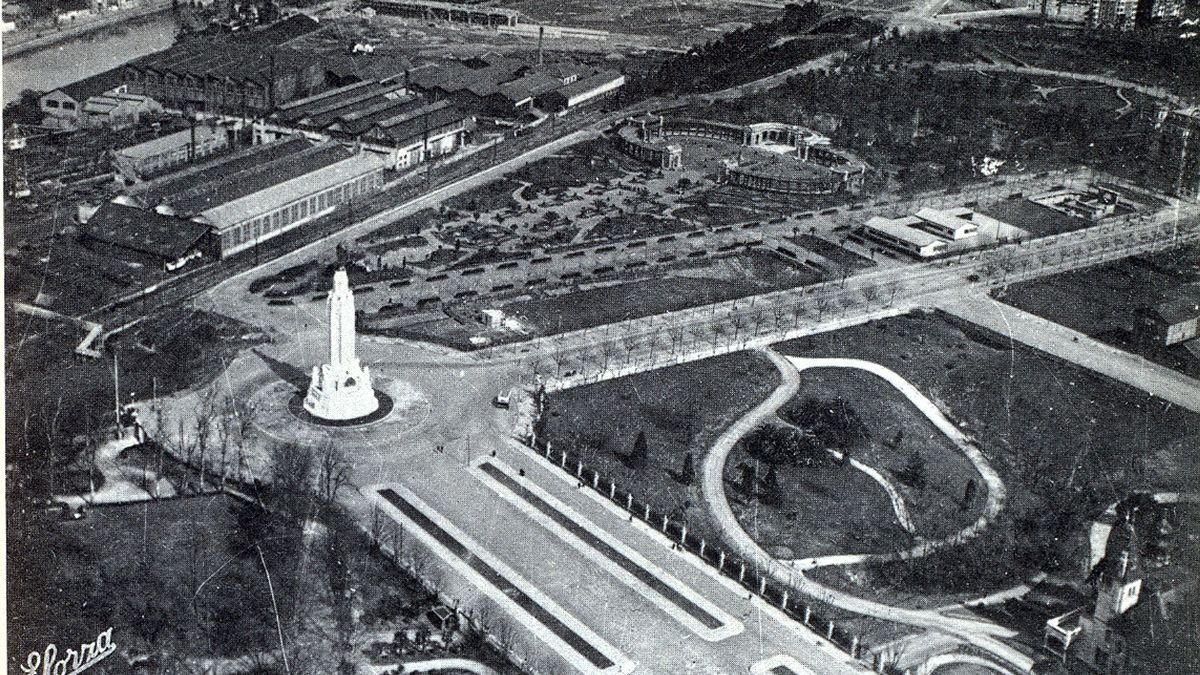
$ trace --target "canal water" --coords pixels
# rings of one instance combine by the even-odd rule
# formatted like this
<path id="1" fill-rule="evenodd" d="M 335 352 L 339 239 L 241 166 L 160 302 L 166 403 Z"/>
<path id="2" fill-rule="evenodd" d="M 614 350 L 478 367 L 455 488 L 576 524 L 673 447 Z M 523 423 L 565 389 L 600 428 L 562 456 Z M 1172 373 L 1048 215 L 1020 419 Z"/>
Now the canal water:
<path id="1" fill-rule="evenodd" d="M 18 98 L 23 89 L 48 91 L 113 68 L 138 57 L 167 48 L 173 44 L 178 26 L 175 16 L 168 11 L 140 18 L 127 24 L 104 28 L 89 34 L 37 50 L 27 52 L 5 59 L 3 65 L 3 100 L 5 104 Z"/>

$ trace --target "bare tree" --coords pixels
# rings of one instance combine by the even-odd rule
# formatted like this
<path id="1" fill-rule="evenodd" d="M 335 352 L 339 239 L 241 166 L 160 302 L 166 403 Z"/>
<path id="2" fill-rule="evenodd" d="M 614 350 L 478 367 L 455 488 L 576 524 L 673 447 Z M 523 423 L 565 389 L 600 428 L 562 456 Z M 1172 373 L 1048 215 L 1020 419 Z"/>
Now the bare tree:
<path id="1" fill-rule="evenodd" d="M 875 303 L 880 298 L 881 292 L 879 287 L 871 282 L 863 286 L 860 291 L 865 302 L 868 305 Z"/>
<path id="2" fill-rule="evenodd" d="M 193 419 L 193 427 L 195 447 L 198 452 L 198 466 L 200 474 L 199 490 L 204 492 L 207 464 L 207 452 L 212 441 L 212 436 L 215 424 L 218 420 L 219 404 L 220 400 L 218 387 L 214 384 L 201 391 Z"/>
<path id="3" fill-rule="evenodd" d="M 551 354 L 551 358 L 556 367 L 556 377 L 562 376 L 563 367 L 569 362 L 569 356 L 566 351 L 565 347 L 561 346 L 554 349 Z"/>
<path id="4" fill-rule="evenodd" d="M 747 318 L 743 315 L 739 313 L 735 313 L 730 318 L 729 322 L 733 329 L 733 333 L 731 343 L 736 343 L 743 329 L 747 326 L 748 322 Z"/>
<path id="5" fill-rule="evenodd" d="M 352 466 L 339 446 L 331 440 L 324 442 L 319 451 L 319 461 L 317 482 L 318 496 L 325 507 L 332 505 L 336 500 L 339 491 L 349 482 Z"/>
<path id="6" fill-rule="evenodd" d="M 373 548 L 377 550 L 381 548 L 383 543 L 384 525 L 384 521 L 381 509 L 377 503 L 372 503 L 370 527 L 369 533 Z"/>

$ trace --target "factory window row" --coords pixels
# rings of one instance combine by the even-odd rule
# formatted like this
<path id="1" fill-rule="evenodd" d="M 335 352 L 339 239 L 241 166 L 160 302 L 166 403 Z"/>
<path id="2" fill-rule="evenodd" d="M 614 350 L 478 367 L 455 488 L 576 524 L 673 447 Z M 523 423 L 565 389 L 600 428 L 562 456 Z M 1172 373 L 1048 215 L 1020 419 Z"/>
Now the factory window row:
<path id="1" fill-rule="evenodd" d="M 223 235 L 223 246 L 227 251 L 274 233 L 297 222 L 307 219 L 331 207 L 345 202 L 369 191 L 375 187 L 377 175 L 373 173 L 347 182 L 287 205 L 269 213 L 249 220 L 232 228 Z"/>

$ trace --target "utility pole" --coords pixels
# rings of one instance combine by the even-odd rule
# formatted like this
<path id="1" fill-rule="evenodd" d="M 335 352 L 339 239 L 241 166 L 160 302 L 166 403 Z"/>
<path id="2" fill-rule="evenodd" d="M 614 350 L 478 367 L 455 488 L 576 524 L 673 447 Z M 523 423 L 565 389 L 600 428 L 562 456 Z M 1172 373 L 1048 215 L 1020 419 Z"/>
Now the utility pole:
<path id="1" fill-rule="evenodd" d="M 119 374 L 118 353 L 114 348 L 113 355 L 113 373 L 114 395 L 114 409 L 116 416 L 116 440 L 120 440 L 121 436 L 121 409 L 119 389 Z"/>

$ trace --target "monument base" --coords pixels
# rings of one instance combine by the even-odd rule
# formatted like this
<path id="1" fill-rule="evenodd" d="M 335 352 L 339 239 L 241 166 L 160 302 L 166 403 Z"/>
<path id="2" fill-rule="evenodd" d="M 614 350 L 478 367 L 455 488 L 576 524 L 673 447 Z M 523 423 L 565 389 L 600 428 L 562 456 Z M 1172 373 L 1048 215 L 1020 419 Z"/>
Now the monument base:
<path id="1" fill-rule="evenodd" d="M 294 392 L 293 396 L 287 401 L 286 408 L 294 419 L 309 425 L 334 428 L 345 427 L 356 427 L 373 424 L 389 417 L 395 406 L 393 398 L 380 389 L 373 392 L 377 402 L 376 409 L 365 416 L 341 420 L 318 417 L 309 412 L 305 405 L 307 398 L 306 391 Z"/>
<path id="2" fill-rule="evenodd" d="M 351 420 L 368 416 L 375 412 L 379 406 L 371 381 L 369 369 L 360 367 L 356 359 L 342 372 L 336 372 L 329 364 L 313 369 L 311 383 L 303 404 L 305 411 L 317 418 L 336 421 Z"/>

